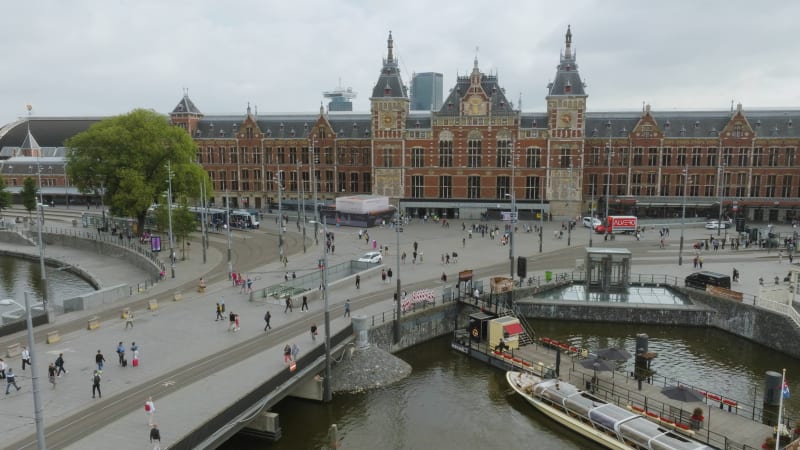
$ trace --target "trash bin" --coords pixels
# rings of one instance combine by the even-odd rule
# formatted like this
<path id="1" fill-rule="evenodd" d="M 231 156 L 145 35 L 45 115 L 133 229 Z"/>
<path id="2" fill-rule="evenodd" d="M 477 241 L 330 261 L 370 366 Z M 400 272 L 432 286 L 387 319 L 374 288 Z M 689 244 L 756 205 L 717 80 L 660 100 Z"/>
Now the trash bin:
<path id="1" fill-rule="evenodd" d="M 552 271 L 546 271 L 545 274 L 545 280 L 548 282 L 552 281 Z"/>

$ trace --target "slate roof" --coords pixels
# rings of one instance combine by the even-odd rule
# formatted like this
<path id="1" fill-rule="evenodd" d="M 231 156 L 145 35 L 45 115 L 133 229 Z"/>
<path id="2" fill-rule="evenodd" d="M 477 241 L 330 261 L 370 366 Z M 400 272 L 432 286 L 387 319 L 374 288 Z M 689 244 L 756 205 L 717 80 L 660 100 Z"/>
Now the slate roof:
<path id="1" fill-rule="evenodd" d="M 189 114 L 193 114 L 202 115 L 201 111 L 200 111 L 188 97 L 188 92 L 184 92 L 184 95 L 170 114 L 172 115 Z"/>
<path id="2" fill-rule="evenodd" d="M 387 43 L 387 58 L 383 60 L 383 66 L 379 78 L 372 91 L 372 98 L 408 98 L 407 87 L 403 84 L 397 60 L 393 55 L 393 39 L 390 31 Z"/>
<path id="3" fill-rule="evenodd" d="M 312 128 L 319 118 L 319 114 L 277 114 L 273 115 L 256 117 L 256 122 L 260 130 L 269 138 L 306 139 Z M 371 138 L 371 116 L 367 113 L 350 113 L 346 112 L 336 113 L 331 112 L 328 116 L 328 121 L 339 138 Z M 206 116 L 198 122 L 196 134 L 192 137 L 215 139 L 228 138 L 235 136 L 246 116 L 219 115 L 221 116 Z"/>
<path id="4" fill-rule="evenodd" d="M 489 98 L 492 115 L 501 115 L 505 113 L 513 114 L 514 112 L 512 103 L 507 100 L 504 89 L 500 87 L 497 75 L 488 75 L 480 72 L 480 84 L 483 91 Z M 438 112 L 438 114 L 447 115 L 456 115 L 460 114 L 460 105 L 466 95 L 471 84 L 471 76 L 458 76 L 455 87 L 451 89 L 449 94 L 442 104 L 442 108 Z M 476 58 L 474 62 L 474 71 L 478 71 Z"/>
<path id="5" fill-rule="evenodd" d="M 548 86 L 548 96 L 586 96 L 584 85 L 580 77 L 576 60 L 576 55 L 571 48 L 572 35 L 569 26 L 568 28 L 565 41 L 565 49 L 561 56 L 560 63 L 557 67 L 556 77 Z"/>
<path id="6" fill-rule="evenodd" d="M 544 112 L 538 113 L 522 113 L 520 116 L 520 128 L 525 129 L 546 129 L 549 127 L 548 122 L 548 114 Z"/>

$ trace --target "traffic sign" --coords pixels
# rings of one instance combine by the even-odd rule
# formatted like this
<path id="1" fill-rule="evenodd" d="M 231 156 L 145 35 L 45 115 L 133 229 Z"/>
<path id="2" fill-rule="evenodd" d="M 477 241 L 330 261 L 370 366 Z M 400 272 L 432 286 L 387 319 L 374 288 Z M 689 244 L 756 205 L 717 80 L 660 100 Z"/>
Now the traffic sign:
<path id="1" fill-rule="evenodd" d="M 502 220 L 505 221 L 512 221 L 516 222 L 518 218 L 518 213 L 516 212 L 507 211 L 503 211 L 501 212 L 502 216 Z"/>

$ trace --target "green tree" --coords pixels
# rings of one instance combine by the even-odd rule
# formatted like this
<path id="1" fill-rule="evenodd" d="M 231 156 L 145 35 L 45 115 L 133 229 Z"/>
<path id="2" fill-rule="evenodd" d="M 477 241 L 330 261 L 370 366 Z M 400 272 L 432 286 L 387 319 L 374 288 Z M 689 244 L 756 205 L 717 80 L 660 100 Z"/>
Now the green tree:
<path id="1" fill-rule="evenodd" d="M 67 156 L 67 171 L 70 181 L 83 193 L 100 193 L 114 216 L 136 217 L 138 224 L 138 232 L 143 233 L 147 208 L 167 190 L 168 172 L 168 162 L 173 173 L 172 182 L 174 198 L 198 197 L 201 182 L 210 185 L 206 172 L 195 161 L 197 146 L 184 129 L 170 125 L 167 117 L 148 110 L 138 109 L 127 114 L 107 119 L 95 124 L 86 131 L 73 136 L 65 143 L 70 150 Z"/>
<path id="2" fill-rule="evenodd" d="M 26 177 L 23 182 L 23 187 L 20 193 L 22 200 L 23 207 L 28 211 L 30 217 L 33 210 L 37 209 L 37 196 L 38 192 L 36 180 L 31 177 Z"/>
<path id="3" fill-rule="evenodd" d="M 6 182 L 4 178 L 0 177 L 0 213 L 4 209 L 8 209 L 11 205 L 11 195 L 8 191 Z"/>
<path id="4" fill-rule="evenodd" d="M 172 208 L 172 227 L 175 243 L 180 245 L 184 250 L 184 260 L 185 258 L 185 243 L 186 239 L 190 234 L 198 229 L 198 223 L 193 212 L 189 210 L 184 200 L 179 207 Z M 161 207 L 157 208 L 155 213 L 156 223 L 159 229 L 165 232 L 169 231 L 168 203 L 166 197 L 162 197 Z M 162 240 L 162 247 L 165 245 Z M 166 244 L 169 245 L 168 239 Z"/>

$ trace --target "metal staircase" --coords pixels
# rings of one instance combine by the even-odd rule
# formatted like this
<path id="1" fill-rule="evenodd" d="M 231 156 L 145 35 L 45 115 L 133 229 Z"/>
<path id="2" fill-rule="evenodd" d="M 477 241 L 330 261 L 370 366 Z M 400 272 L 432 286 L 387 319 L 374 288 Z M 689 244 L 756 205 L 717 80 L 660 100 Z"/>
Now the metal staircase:
<path id="1" fill-rule="evenodd" d="M 523 346 L 534 343 L 533 337 L 535 337 L 535 333 L 532 328 L 527 322 L 523 316 L 518 314 L 515 309 L 504 308 L 502 312 L 498 315 L 501 317 L 506 316 L 510 316 L 518 319 L 523 328 L 523 332 L 519 336 L 519 345 Z"/>

